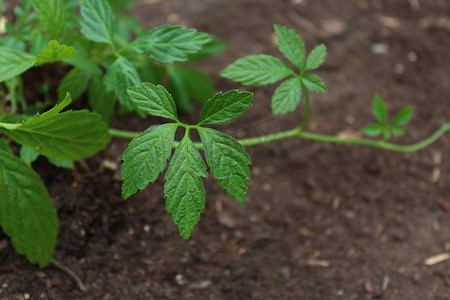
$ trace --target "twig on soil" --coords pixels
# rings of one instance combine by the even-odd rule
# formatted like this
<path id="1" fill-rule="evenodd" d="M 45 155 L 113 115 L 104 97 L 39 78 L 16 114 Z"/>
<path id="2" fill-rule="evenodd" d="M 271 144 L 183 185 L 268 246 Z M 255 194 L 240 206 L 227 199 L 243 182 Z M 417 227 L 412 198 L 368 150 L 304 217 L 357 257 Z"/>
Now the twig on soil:
<path id="1" fill-rule="evenodd" d="M 440 253 L 442 254 L 435 255 L 428 258 L 424 261 L 424 264 L 428 266 L 431 266 L 437 264 L 446 260 L 450 259 L 450 253 Z"/>
<path id="2" fill-rule="evenodd" d="M 59 269 L 64 272 L 66 273 L 74 279 L 78 286 L 81 291 L 86 292 L 87 290 L 87 289 L 82 281 L 78 275 L 77 275 L 70 269 L 57 260 L 53 258 L 52 258 L 51 262 Z"/>

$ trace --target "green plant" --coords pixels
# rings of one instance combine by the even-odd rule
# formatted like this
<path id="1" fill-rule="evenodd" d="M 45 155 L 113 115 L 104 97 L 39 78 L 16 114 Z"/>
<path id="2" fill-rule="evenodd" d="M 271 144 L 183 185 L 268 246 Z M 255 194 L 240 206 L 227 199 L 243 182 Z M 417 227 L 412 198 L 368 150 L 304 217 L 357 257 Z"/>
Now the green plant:
<path id="1" fill-rule="evenodd" d="M 208 176 L 208 169 L 226 192 L 240 203 L 244 202 L 250 175 L 250 158 L 244 147 L 291 137 L 297 137 L 331 142 L 361 144 L 396 151 L 413 151 L 428 146 L 450 129 L 450 123 L 446 123 L 430 137 L 416 144 L 404 146 L 389 143 L 385 140 L 350 139 L 304 132 L 308 118 L 310 103 L 309 91 L 324 92 L 326 88 L 320 78 L 308 72 L 319 67 L 325 58 L 326 48 L 322 45 L 316 47 L 307 57 L 303 41 L 295 32 L 285 27 L 275 25 L 279 49 L 299 71 L 294 71 L 283 60 L 267 55 L 254 55 L 238 60 L 223 71 L 222 75 L 245 84 L 260 85 L 271 84 L 288 77 L 276 90 L 272 99 L 272 112 L 284 114 L 294 111 L 303 97 L 305 102 L 303 119 L 299 125 L 290 130 L 259 137 L 237 140 L 208 126 L 232 121 L 244 113 L 251 105 L 253 94 L 234 90 L 207 97 L 200 91 L 196 80 L 182 86 L 205 102 L 198 123 L 194 125 L 183 123 L 178 118 L 178 109 L 172 96 L 162 85 L 148 82 L 140 83 L 141 77 L 131 61 L 135 55 L 127 56 L 127 53 L 135 53 L 162 63 L 170 63 L 202 57 L 216 44 L 203 48 L 211 40 L 207 34 L 179 26 L 166 25 L 141 33 L 135 41 L 117 46 L 112 10 L 106 1 L 84 0 L 81 9 L 82 19 L 80 41 L 92 46 L 63 45 L 56 41 L 50 41 L 45 49 L 37 56 L 0 47 L 0 59 L 7 63 L 9 67 L 0 66 L 4 78 L 10 79 L 39 63 L 61 60 L 68 61 L 77 66 L 63 80 L 59 89 L 61 94 L 64 90 L 81 95 L 79 89 L 84 91 L 83 72 L 92 75 L 89 97 L 97 105 L 95 111 L 112 113 L 110 105 L 113 97 L 110 91 L 114 89 L 119 101 L 125 107 L 139 114 L 166 118 L 172 122 L 151 127 L 143 132 L 133 132 L 110 128 L 99 114 L 87 110 L 77 111 L 61 111 L 71 103 L 71 94 L 66 94 L 63 100 L 47 112 L 32 117 L 17 115 L 2 117 L 0 131 L 8 140 L 0 139 L 0 221 L 4 232 L 10 236 L 17 251 L 26 255 L 30 262 L 45 266 L 49 263 L 55 246 L 58 228 L 58 220 L 45 186 L 29 164 L 40 154 L 68 167 L 75 160 L 92 156 L 107 145 L 111 136 L 132 139 L 122 158 L 122 195 L 125 199 L 148 186 L 168 167 L 165 177 L 164 192 L 166 199 L 166 208 L 184 238 L 188 239 L 205 206 L 205 192 L 202 179 Z M 411 117 L 412 109 L 403 110 L 388 124 L 384 107 L 376 100 L 375 115 L 383 128 L 399 132 L 395 127 L 405 124 Z M 51 6 L 46 11 L 58 9 L 57 0 L 47 0 L 39 3 Z M 21 145 L 20 159 L 13 154 L 14 143 Z M 184 137 L 179 141 L 175 141 L 175 133 L 180 128 L 184 130 Z M 74 82 L 83 84 L 74 89 L 74 85 L 65 85 L 68 76 Z M 200 143 L 192 140 L 192 131 L 199 131 Z M 96 71 L 100 66 L 106 68 L 105 76 Z M 205 150 L 206 164 L 202 157 L 199 150 Z M 74 52 L 72 47 L 83 55 L 71 56 Z M 41 21 L 44 25 L 51 20 Z"/>

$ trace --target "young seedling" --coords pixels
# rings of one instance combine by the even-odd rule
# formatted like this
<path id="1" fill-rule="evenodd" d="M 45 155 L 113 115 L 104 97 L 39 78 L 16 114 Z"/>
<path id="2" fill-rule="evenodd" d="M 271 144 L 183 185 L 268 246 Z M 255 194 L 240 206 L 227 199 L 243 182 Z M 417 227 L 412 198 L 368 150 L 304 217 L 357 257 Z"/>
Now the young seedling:
<path id="1" fill-rule="evenodd" d="M 78 16 L 67 13 L 76 1 L 48 0 L 30 0 L 38 18 L 51 37 L 45 49 L 35 53 L 0 46 L 0 81 L 12 80 L 33 66 L 62 61 L 76 66 L 63 79 L 59 88 L 61 102 L 45 113 L 32 116 L 0 113 L 0 132 L 7 140 L 0 138 L 0 219 L 3 231 L 10 237 L 18 253 L 26 255 L 29 261 L 43 267 L 49 264 L 55 247 L 58 229 L 57 215 L 44 184 L 29 164 L 39 155 L 44 155 L 56 164 L 71 166 L 75 160 L 92 156 L 105 147 L 112 136 L 132 139 L 122 158 L 121 175 L 123 179 L 122 194 L 124 200 L 155 181 L 166 168 L 164 190 L 167 210 L 183 238 L 189 238 L 205 207 L 205 191 L 202 180 L 208 176 L 208 169 L 224 190 L 239 203 L 244 203 L 250 176 L 250 158 L 244 147 L 287 138 L 296 137 L 329 142 L 361 144 L 401 152 L 415 151 L 428 146 L 450 129 L 450 123 L 446 123 L 435 133 L 419 143 L 404 146 L 386 142 L 389 133 L 402 134 L 400 127 L 408 122 L 414 109 L 410 108 L 400 111 L 389 124 L 386 109 L 381 99 L 376 98 L 373 111 L 379 123 L 370 126 L 365 132 L 385 134 L 384 140 L 350 139 L 305 132 L 310 106 L 309 91 L 326 92 L 324 82 L 317 76 L 308 72 L 320 67 L 327 51 L 324 45 L 316 46 L 307 58 L 303 41 L 294 31 L 283 26 L 275 25 L 279 49 L 294 66 L 296 71 L 276 57 L 260 54 L 240 59 L 225 69 L 221 75 L 240 82 L 257 86 L 271 84 L 284 79 L 272 97 L 272 114 L 285 114 L 295 110 L 301 99 L 305 99 L 304 116 L 300 124 L 293 129 L 258 137 L 237 140 L 208 126 L 229 122 L 242 115 L 251 105 L 253 94 L 234 90 L 210 96 L 199 87 L 195 77 L 202 82 L 201 75 L 172 64 L 201 58 L 217 51 L 218 43 L 212 42 L 209 35 L 182 26 L 164 25 L 148 31 L 135 30 L 137 38 L 129 44 L 122 29 L 117 28 L 112 8 L 107 0 L 83 0 L 81 7 L 81 36 L 70 24 Z M 186 93 L 205 102 L 198 123 L 193 125 L 181 122 L 178 117 L 178 109 L 171 94 L 160 84 L 143 81 L 155 68 L 146 69 L 141 65 L 151 60 L 160 65 L 167 64 L 173 93 Z M 114 112 L 114 93 L 124 108 L 143 116 L 153 116 L 168 119 L 168 123 L 153 126 L 142 132 L 133 132 L 110 128 L 104 120 L 109 120 Z M 71 102 L 70 92 L 79 98 L 90 82 L 88 100 L 93 111 L 63 111 Z M 20 145 L 20 158 L 14 155 L 13 142 Z M 176 130 L 185 130 L 180 142 L 175 140 Z M 192 131 L 197 131 L 200 137 L 199 143 L 192 140 Z M 198 151 L 204 150 L 206 163 Z M 117 9 L 120 1 L 111 1 Z"/>
<path id="2" fill-rule="evenodd" d="M 384 141 L 388 140 L 392 133 L 396 135 L 404 135 L 404 130 L 400 126 L 406 125 L 411 119 L 413 113 L 415 109 L 414 107 L 408 107 L 403 109 L 395 115 L 391 122 L 388 121 L 388 116 L 386 107 L 383 101 L 379 95 L 375 95 L 372 108 L 373 115 L 377 119 L 378 123 L 372 123 L 364 127 L 362 130 L 363 133 L 369 136 L 375 136 L 383 134 L 383 139 Z"/>

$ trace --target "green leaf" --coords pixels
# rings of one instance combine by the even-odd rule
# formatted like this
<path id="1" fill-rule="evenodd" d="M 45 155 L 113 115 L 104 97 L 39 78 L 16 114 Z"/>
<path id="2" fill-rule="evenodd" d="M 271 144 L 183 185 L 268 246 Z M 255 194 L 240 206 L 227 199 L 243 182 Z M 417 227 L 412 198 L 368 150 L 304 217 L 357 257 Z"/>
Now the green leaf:
<path id="1" fill-rule="evenodd" d="M 391 131 L 389 127 L 387 125 L 384 129 L 383 136 L 384 140 L 388 140 L 391 135 Z"/>
<path id="2" fill-rule="evenodd" d="M 168 79 L 167 88 L 168 92 L 172 95 L 178 109 L 182 113 L 191 114 L 193 110 L 193 107 L 190 101 L 190 97 L 186 83 L 181 76 L 176 70 L 178 68 L 172 68 L 168 70 L 169 81 Z"/>
<path id="3" fill-rule="evenodd" d="M 70 160 L 72 161 L 93 156 L 94 154 L 103 149 L 110 140 L 110 136 L 108 132 L 107 124 L 103 122 L 98 114 L 92 113 L 87 110 L 59 112 L 71 102 L 70 95 L 66 95 L 68 96 L 59 104 L 42 115 L 37 114 L 31 119 L 21 124 L 8 124 L 0 123 L 0 131 L 7 135 L 16 142 L 25 146 L 34 148 L 40 153 L 50 158 L 61 160 Z"/>
<path id="4" fill-rule="evenodd" d="M 385 105 L 379 95 L 375 95 L 372 108 L 373 114 L 378 121 L 383 124 L 386 124 L 387 122 L 387 110 Z"/>
<path id="5" fill-rule="evenodd" d="M 217 179 L 219 183 L 227 192 L 231 196 L 235 197 L 238 202 L 242 204 L 245 200 L 245 196 L 248 186 L 247 182 L 250 177 L 250 171 L 248 165 L 251 164 L 251 160 L 244 147 L 235 139 L 227 135 L 212 129 L 200 127 L 199 130 L 199 134 L 205 151 L 206 159 L 211 171 L 213 177 Z"/>
<path id="6" fill-rule="evenodd" d="M 164 170 L 171 155 L 176 131 L 178 125 L 173 123 L 151 127 L 132 140 L 122 156 L 123 163 L 121 169 L 121 175 L 123 180 L 122 191 L 122 197 L 126 199 L 138 191 L 146 188 L 150 182 L 152 183 L 156 180 L 160 173 Z"/>
<path id="7" fill-rule="evenodd" d="M 109 91 L 115 90 L 115 93 L 121 104 L 126 106 L 128 109 L 132 110 L 134 107 L 126 90 L 130 87 L 138 85 L 141 83 L 139 75 L 137 71 L 134 67 L 128 60 L 123 57 L 118 57 L 115 61 L 108 69 L 104 78 L 104 82 L 108 92 Z"/>
<path id="8" fill-rule="evenodd" d="M 11 154 L 13 154 L 13 152 L 11 148 L 9 146 L 4 140 L 4 139 L 0 137 L 0 151 L 3 151 L 7 152 Z"/>
<path id="9" fill-rule="evenodd" d="M 190 98 L 199 102 L 203 104 L 214 94 L 214 86 L 210 78 L 206 74 L 195 69 L 190 68 L 186 67 L 177 67 L 172 69 L 182 81 L 185 87 L 187 93 Z"/>
<path id="10" fill-rule="evenodd" d="M 211 57 L 217 55 L 221 53 L 225 50 L 226 46 L 223 41 L 222 42 L 219 38 L 212 36 L 210 36 L 211 40 L 204 44 L 203 43 L 202 49 L 197 52 L 189 55 L 188 61 L 190 62 L 194 62 L 202 60 L 206 58 Z"/>
<path id="11" fill-rule="evenodd" d="M 322 44 L 315 47 L 310 54 L 307 59 L 305 67 L 305 71 L 316 69 L 323 63 L 326 55 L 326 45 Z"/>
<path id="12" fill-rule="evenodd" d="M 167 91 L 163 86 L 159 85 L 155 85 L 151 83 L 144 83 L 140 86 L 135 86 L 128 89 L 128 93 L 130 97 L 132 102 L 136 105 L 139 111 L 146 113 L 149 115 L 162 117 L 170 119 L 177 121 L 177 112 L 176 107 L 171 95 Z"/>
<path id="13" fill-rule="evenodd" d="M 50 200 L 47 190 L 38 175 L 25 162 L 11 154 L 4 151 L 0 151 L 0 218 L 2 229 L 9 236 L 17 252 L 22 255 L 26 255 L 27 259 L 32 263 L 38 263 L 40 267 L 45 267 L 50 263 L 55 246 L 59 226 L 56 212 Z"/>
<path id="14" fill-rule="evenodd" d="M 166 197 L 166 211 L 171 214 L 173 222 L 178 225 L 181 236 L 185 239 L 188 239 L 194 227 L 198 222 L 205 206 L 205 191 L 203 186 L 202 177 L 207 177 L 206 166 L 199 152 L 187 135 L 186 135 L 179 144 L 169 164 L 169 168 L 165 176 L 164 192 Z"/>
<path id="15" fill-rule="evenodd" d="M 409 107 L 401 110 L 393 119 L 391 123 L 391 125 L 396 126 L 398 126 L 406 124 L 409 122 L 415 109 L 414 107 Z"/>
<path id="16" fill-rule="evenodd" d="M 285 81 L 276 89 L 272 98 L 271 106 L 273 115 L 279 113 L 283 115 L 289 112 L 293 112 L 300 102 L 302 93 L 302 88 L 299 79 L 295 77 Z"/>
<path id="17" fill-rule="evenodd" d="M 30 68 L 34 66 L 36 60 L 36 56 L 28 54 L 28 53 L 4 47 L 0 47 L 0 82 L 2 82 L 10 79 L 25 72 Z"/>
<path id="18" fill-rule="evenodd" d="M 89 80 L 89 74 L 82 70 L 83 69 L 74 68 L 69 71 L 61 81 L 58 87 L 58 98 L 61 99 L 68 93 L 72 95 L 72 100 L 76 100 L 81 97 L 81 96 L 85 91 L 87 87 Z"/>
<path id="19" fill-rule="evenodd" d="M 253 98 L 253 94 L 249 92 L 243 92 L 239 93 L 236 89 L 225 93 L 220 92 L 216 94 L 210 99 L 206 102 L 201 113 L 201 119 L 199 124 L 216 124 L 228 122 L 235 119 L 241 115 L 251 106 L 251 102 Z"/>
<path id="20" fill-rule="evenodd" d="M 374 123 L 373 123 L 366 126 L 362 129 L 363 134 L 367 135 L 368 136 L 376 136 L 380 134 L 384 131 L 384 127 L 382 124 Z"/>
<path id="21" fill-rule="evenodd" d="M 47 47 L 40 52 L 36 59 L 36 65 L 41 65 L 43 64 L 56 62 L 76 55 L 77 52 L 74 47 L 59 44 L 59 42 L 55 40 L 48 41 Z"/>
<path id="22" fill-rule="evenodd" d="M 113 45 L 114 25 L 114 15 L 108 1 L 104 0 L 84 0 L 81 6 L 81 14 L 82 18 L 81 25 L 81 31 L 84 36 L 88 39 L 96 42 L 107 43 Z"/>
<path id="23" fill-rule="evenodd" d="M 310 90 L 314 92 L 320 93 L 328 91 L 327 90 L 323 82 L 317 75 L 311 74 L 304 74 L 301 78 L 303 84 Z"/>
<path id="24" fill-rule="evenodd" d="M 108 123 L 110 122 L 114 113 L 115 106 L 116 100 L 112 92 L 108 92 L 101 76 L 93 76 L 89 89 L 88 96 L 89 105 L 91 109 L 91 111 L 100 114 L 105 122 Z"/>
<path id="25" fill-rule="evenodd" d="M 186 27 L 178 25 L 164 25 L 148 31 L 141 35 L 134 41 L 130 45 L 131 49 L 141 54 L 146 55 L 152 59 L 162 63 L 169 64 L 175 62 L 181 62 L 188 61 L 189 55 L 197 52 L 201 50 L 203 45 L 210 41 L 210 36 L 204 32 L 199 32 L 195 29 L 187 29 Z"/>
<path id="26" fill-rule="evenodd" d="M 22 146 L 20 150 L 20 157 L 25 163 L 30 164 L 36 160 L 39 156 L 39 152 L 33 148 L 25 146 Z"/>
<path id="27" fill-rule="evenodd" d="M 66 9 L 64 0 L 31 0 L 33 7 L 37 14 L 39 19 L 43 26 L 48 32 L 52 39 L 59 40 L 64 30 L 67 20 Z"/>
<path id="28" fill-rule="evenodd" d="M 285 56 L 287 58 L 297 67 L 301 70 L 303 69 L 305 58 L 306 53 L 305 52 L 305 46 L 303 41 L 299 35 L 297 35 L 295 31 L 283 26 L 278 25 L 274 25 L 275 30 L 278 40 L 278 46 L 280 50 Z"/>
<path id="29" fill-rule="evenodd" d="M 252 55 L 237 60 L 220 73 L 222 77 L 228 78 L 246 85 L 260 86 L 265 85 L 272 84 L 287 77 L 295 74 L 289 67 L 288 65 L 281 60 L 275 57 L 268 55 L 260 54 L 258 55 Z"/>
<path id="30" fill-rule="evenodd" d="M 65 160 L 57 160 L 49 158 L 48 159 L 49 162 L 57 167 L 62 168 L 71 169 L 75 169 L 74 163 L 73 161 Z"/>
<path id="31" fill-rule="evenodd" d="M 395 126 L 393 126 L 391 127 L 392 133 L 394 133 L 396 135 L 403 135 L 405 134 L 404 130 L 399 127 Z"/>

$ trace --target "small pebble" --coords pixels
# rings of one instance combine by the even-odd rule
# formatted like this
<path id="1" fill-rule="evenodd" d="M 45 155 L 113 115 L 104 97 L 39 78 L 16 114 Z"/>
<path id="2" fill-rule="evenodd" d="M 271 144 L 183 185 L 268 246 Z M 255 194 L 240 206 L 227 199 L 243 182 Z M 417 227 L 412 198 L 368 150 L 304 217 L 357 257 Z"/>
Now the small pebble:
<path id="1" fill-rule="evenodd" d="M 413 62 L 417 62 L 418 58 L 418 57 L 417 53 L 416 53 L 412 51 L 410 51 L 409 53 L 408 51 L 407 57 L 408 61 Z"/>
<path id="2" fill-rule="evenodd" d="M 386 54 L 389 50 L 389 46 L 387 44 L 383 43 L 376 43 L 371 46 L 372 53 L 373 52 L 375 54 Z"/>
<path id="3" fill-rule="evenodd" d="M 399 74 L 403 74 L 405 69 L 403 65 L 399 63 L 395 65 L 394 68 L 395 73 Z"/>

